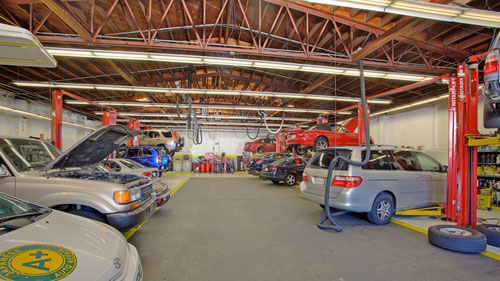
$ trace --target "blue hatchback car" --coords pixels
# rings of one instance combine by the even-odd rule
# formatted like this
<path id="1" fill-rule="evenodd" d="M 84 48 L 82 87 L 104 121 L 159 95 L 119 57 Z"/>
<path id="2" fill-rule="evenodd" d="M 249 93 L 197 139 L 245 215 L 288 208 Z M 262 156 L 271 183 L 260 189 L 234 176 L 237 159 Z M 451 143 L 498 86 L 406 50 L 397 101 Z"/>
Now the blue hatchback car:
<path id="1" fill-rule="evenodd" d="M 169 157 L 164 148 L 158 147 L 121 147 L 116 150 L 117 157 L 122 158 L 126 158 L 137 162 L 145 166 L 159 168 L 160 174 L 168 169 L 169 161 Z"/>

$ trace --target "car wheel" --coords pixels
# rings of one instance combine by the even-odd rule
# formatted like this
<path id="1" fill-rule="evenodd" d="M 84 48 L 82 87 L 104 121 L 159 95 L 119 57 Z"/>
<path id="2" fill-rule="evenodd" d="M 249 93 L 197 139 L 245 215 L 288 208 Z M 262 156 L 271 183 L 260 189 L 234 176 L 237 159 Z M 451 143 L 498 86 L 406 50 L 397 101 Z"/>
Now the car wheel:
<path id="1" fill-rule="evenodd" d="M 498 247 L 500 247 L 500 225 L 488 224 L 481 224 L 476 227 L 476 230 L 482 233 L 486 236 L 487 240 L 487 244 Z"/>
<path id="2" fill-rule="evenodd" d="M 371 211 L 367 215 L 368 220 L 373 223 L 377 225 L 384 225 L 390 222 L 394 212 L 394 202 L 393 198 L 390 194 L 386 193 L 380 193 L 375 199 Z"/>
<path id="3" fill-rule="evenodd" d="M 275 184 L 278 184 L 279 182 L 279 180 L 272 179 L 271 181 Z"/>
<path id="4" fill-rule="evenodd" d="M 306 154 L 307 153 L 307 149 L 303 148 L 305 147 L 297 146 L 295 150 L 295 151 L 297 155 L 301 155 L 301 156 Z"/>
<path id="5" fill-rule="evenodd" d="M 484 234 L 476 230 L 464 227 L 460 227 L 452 225 L 435 225 L 428 228 L 428 238 L 430 243 L 438 247 L 457 252 L 470 253 L 477 253 L 486 250 L 487 244 L 487 239 Z"/>
<path id="6" fill-rule="evenodd" d="M 329 145 L 327 138 L 323 137 L 317 137 L 314 143 L 314 152 L 318 151 L 319 150 L 327 148 Z"/>
<path id="7" fill-rule="evenodd" d="M 256 152 L 261 154 L 266 152 L 265 148 L 264 147 L 260 147 L 256 150 L 258 151 Z"/>
<path id="8" fill-rule="evenodd" d="M 79 216 L 87 218 L 104 223 L 106 223 L 106 220 L 104 216 L 99 213 L 95 211 L 87 210 L 72 210 L 68 212 L 70 213 Z"/>
<path id="9" fill-rule="evenodd" d="M 291 186 L 293 186 L 296 182 L 296 176 L 293 174 L 292 173 L 288 174 L 285 178 L 285 181 L 284 181 L 286 185 Z"/>

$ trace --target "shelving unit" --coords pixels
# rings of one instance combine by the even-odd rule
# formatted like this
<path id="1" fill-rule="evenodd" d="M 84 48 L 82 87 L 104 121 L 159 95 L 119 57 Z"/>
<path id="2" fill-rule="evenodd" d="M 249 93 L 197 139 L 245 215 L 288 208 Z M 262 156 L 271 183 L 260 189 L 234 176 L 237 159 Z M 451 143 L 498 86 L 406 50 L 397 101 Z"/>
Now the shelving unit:
<path id="1" fill-rule="evenodd" d="M 491 188 L 493 196 L 492 197 L 492 207 L 499 207 L 500 187 L 500 161 L 497 162 L 497 158 L 500 154 L 500 147 L 494 147 L 496 146 L 488 147 L 484 146 L 478 148 L 478 158 L 477 177 L 478 181 L 477 186 L 482 194 L 481 189 L 485 190 Z"/>

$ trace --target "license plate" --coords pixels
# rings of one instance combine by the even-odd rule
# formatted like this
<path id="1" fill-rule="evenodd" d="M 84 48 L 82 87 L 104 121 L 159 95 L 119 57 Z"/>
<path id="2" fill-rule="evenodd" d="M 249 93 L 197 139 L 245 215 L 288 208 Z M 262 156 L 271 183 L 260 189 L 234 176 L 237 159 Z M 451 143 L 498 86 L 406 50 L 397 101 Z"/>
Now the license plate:
<path id="1" fill-rule="evenodd" d="M 324 178 L 314 177 L 313 180 L 314 178 L 314 183 L 317 184 L 323 185 L 325 184 L 325 180 Z"/>

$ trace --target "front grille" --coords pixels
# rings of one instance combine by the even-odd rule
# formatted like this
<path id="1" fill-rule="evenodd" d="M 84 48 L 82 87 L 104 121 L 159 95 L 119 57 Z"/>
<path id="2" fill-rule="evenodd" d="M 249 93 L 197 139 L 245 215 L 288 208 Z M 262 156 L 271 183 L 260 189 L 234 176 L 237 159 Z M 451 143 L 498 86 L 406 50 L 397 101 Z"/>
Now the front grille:
<path id="1" fill-rule="evenodd" d="M 149 185 L 141 188 L 141 200 L 143 201 L 147 201 L 152 196 L 153 192 L 153 188 L 152 184 Z"/>

